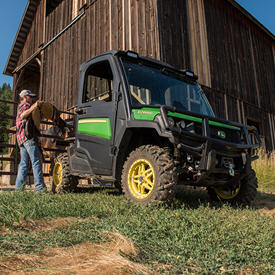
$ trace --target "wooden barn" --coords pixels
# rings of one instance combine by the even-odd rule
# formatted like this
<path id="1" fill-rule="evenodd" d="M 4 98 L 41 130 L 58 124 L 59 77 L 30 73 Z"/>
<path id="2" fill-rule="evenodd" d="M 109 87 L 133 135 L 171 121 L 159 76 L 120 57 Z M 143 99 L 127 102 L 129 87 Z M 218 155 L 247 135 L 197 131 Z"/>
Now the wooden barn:
<path id="1" fill-rule="evenodd" d="M 192 69 L 197 75 L 217 116 L 257 126 L 268 150 L 275 150 L 275 36 L 233 0 L 29 0 L 7 61 L 4 73 L 13 76 L 14 101 L 18 101 L 18 95 L 22 88 L 29 89 L 39 94 L 40 99 L 52 102 L 61 110 L 70 110 L 77 103 L 80 64 L 100 53 L 112 49 L 133 50 L 142 55 L 162 60 L 179 68 Z"/>

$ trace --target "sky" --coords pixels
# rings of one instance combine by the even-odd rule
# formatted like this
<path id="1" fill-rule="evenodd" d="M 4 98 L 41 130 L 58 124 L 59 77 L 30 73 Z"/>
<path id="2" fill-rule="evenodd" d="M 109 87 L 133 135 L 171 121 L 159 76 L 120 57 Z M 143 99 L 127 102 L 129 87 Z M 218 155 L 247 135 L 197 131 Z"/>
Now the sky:
<path id="1" fill-rule="evenodd" d="M 22 18 L 28 0 L 12 0 L 6 1 L 2 0 L 0 6 L 0 35 L 1 39 L 0 44 L 0 88 L 4 83 L 8 83 L 12 85 L 12 77 L 6 76 L 2 74 L 4 70 L 11 48 Z M 275 0 L 235 0 L 251 14 L 270 31 L 275 35 Z"/>

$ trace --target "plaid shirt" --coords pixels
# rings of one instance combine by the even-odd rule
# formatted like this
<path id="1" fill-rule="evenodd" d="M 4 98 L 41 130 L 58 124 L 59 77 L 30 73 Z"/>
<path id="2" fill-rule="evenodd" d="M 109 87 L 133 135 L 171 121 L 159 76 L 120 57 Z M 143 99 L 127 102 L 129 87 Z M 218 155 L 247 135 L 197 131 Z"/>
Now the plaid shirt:
<path id="1" fill-rule="evenodd" d="M 24 130 L 26 122 L 26 119 L 24 119 L 20 118 L 20 114 L 21 114 L 25 111 L 29 109 L 31 105 L 30 104 L 26 102 L 23 102 L 19 104 L 17 109 L 16 126 L 16 134 L 18 146 L 22 145 L 27 139 L 25 135 Z"/>

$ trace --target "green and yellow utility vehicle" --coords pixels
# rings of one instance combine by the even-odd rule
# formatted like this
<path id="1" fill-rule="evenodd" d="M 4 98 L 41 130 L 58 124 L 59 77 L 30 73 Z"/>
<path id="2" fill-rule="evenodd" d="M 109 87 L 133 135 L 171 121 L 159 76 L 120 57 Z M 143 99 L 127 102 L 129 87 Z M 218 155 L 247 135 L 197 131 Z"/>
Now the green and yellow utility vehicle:
<path id="1" fill-rule="evenodd" d="M 252 154 L 260 144 L 259 135 L 255 127 L 216 118 L 208 101 L 197 80 L 197 76 L 189 70 L 179 70 L 165 63 L 145 57 L 140 57 L 137 53 L 130 51 L 109 51 L 93 58 L 81 66 L 80 82 L 75 120 L 75 136 L 68 147 L 67 152 L 57 156 L 53 164 L 53 189 L 57 192 L 71 191 L 75 189 L 80 179 L 88 179 L 92 182 L 101 184 L 113 182 L 116 186 L 121 188 L 126 198 L 137 203 L 144 204 L 169 201 L 174 197 L 177 184 L 198 187 L 206 187 L 212 199 L 247 205 L 254 199 L 257 191 L 257 179 L 250 163 L 258 157 Z"/>

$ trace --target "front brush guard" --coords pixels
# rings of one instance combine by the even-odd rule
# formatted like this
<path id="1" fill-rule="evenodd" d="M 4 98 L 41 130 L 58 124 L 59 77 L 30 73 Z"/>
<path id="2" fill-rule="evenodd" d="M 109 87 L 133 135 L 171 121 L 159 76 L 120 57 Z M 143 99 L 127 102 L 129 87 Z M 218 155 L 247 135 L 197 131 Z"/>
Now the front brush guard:
<path id="1" fill-rule="evenodd" d="M 228 174 L 228 169 L 222 168 L 215 168 L 216 154 L 222 154 L 224 153 L 217 152 L 214 145 L 220 145 L 225 146 L 226 149 L 224 154 L 227 156 L 236 156 L 236 153 L 232 153 L 232 151 L 238 151 L 237 156 L 241 158 L 244 166 L 240 171 L 236 171 L 236 175 L 229 180 L 216 180 L 216 184 L 220 185 L 223 184 L 233 182 L 237 180 L 241 180 L 246 173 L 248 168 L 251 164 L 252 161 L 258 158 L 256 155 L 251 157 L 249 153 L 253 149 L 258 148 L 261 144 L 260 138 L 256 127 L 252 126 L 248 126 L 240 123 L 234 122 L 199 114 L 177 109 L 178 108 L 167 106 L 161 106 L 160 113 L 166 130 L 171 131 L 174 135 L 179 137 L 179 141 L 176 145 L 178 149 L 186 152 L 201 159 L 199 169 L 201 172 L 201 176 L 195 181 L 198 184 L 203 181 L 210 181 L 211 175 L 220 174 Z M 244 143 L 235 143 L 211 137 L 210 132 L 209 120 L 221 123 L 239 128 L 244 138 Z M 178 127 L 171 126 L 168 121 L 168 112 L 182 113 L 190 116 L 194 116 L 202 119 L 202 135 L 186 131 Z M 197 146 L 193 146 L 187 143 L 186 140 L 196 140 L 201 145 Z M 249 134 L 254 134 L 258 143 L 252 144 Z"/>

